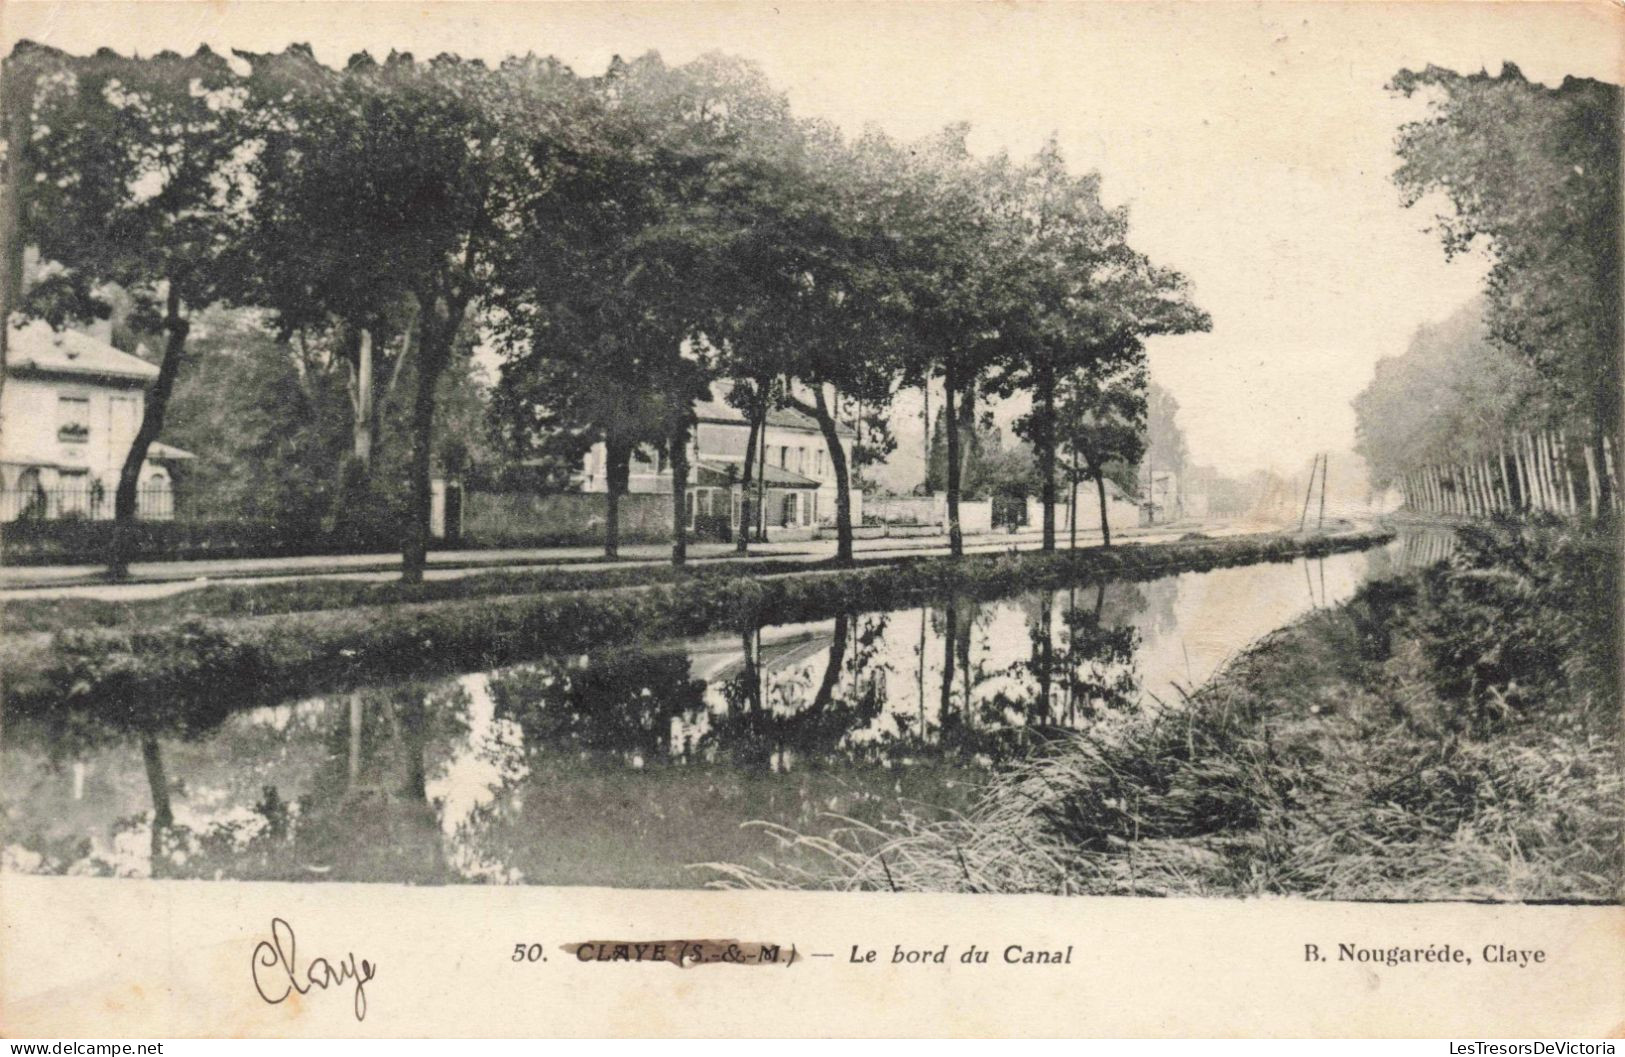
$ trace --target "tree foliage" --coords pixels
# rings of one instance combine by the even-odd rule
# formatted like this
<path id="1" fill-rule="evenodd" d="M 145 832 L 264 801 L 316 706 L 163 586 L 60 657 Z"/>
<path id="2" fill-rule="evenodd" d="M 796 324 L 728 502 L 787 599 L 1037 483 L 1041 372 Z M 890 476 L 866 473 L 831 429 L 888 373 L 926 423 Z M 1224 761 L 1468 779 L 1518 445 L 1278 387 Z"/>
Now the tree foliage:
<path id="1" fill-rule="evenodd" d="M 1620 88 L 1589 79 L 1567 78 L 1555 89 L 1528 80 L 1510 63 L 1500 73 L 1463 75 L 1437 67 L 1400 71 L 1389 87 L 1402 95 L 1422 94 L 1430 103 L 1429 117 L 1402 127 L 1397 146 L 1402 163 L 1393 177 L 1410 207 L 1439 192 L 1451 207 L 1435 221 L 1448 256 L 1484 246 L 1492 260 L 1484 314 L 1490 340 L 1526 362 L 1540 378 L 1537 410 L 1551 428 L 1570 426 L 1599 438 L 1596 453 L 1601 460 L 1601 436 L 1618 436 L 1620 413 L 1621 295 Z"/>
<path id="2" fill-rule="evenodd" d="M 53 264 L 30 292 L 30 310 L 59 324 L 105 310 L 98 300 L 110 284 L 133 306 L 119 325 L 166 336 L 164 365 L 131 466 L 139 469 L 179 372 L 190 316 L 213 305 L 240 308 L 207 349 L 207 375 L 184 385 L 185 433 L 202 444 L 221 433 L 221 410 L 263 396 L 271 407 L 242 413 L 243 443 L 214 443 L 204 462 L 244 509 L 324 530 L 362 508 L 400 513 L 404 578 L 423 575 L 434 461 L 464 471 L 485 436 L 552 481 L 602 444 L 609 497 L 605 550 L 616 553 L 617 505 L 635 451 L 659 449 L 674 475 L 674 562 L 685 560 L 684 499 L 695 407 L 720 381 L 759 431 L 770 408 L 794 406 L 819 422 L 835 473 L 839 558 L 852 557 L 852 480 L 893 448 L 885 411 L 900 387 L 940 384 L 951 546 L 963 550 L 957 507 L 978 448 L 978 398 L 1028 393 L 1032 401 L 1016 430 L 1030 444 L 1051 520 L 1058 450 L 1090 444 L 1089 465 L 1131 461 L 1132 442 L 1114 434 L 1144 417 L 1128 394 L 1149 337 L 1207 327 L 1180 274 L 1156 266 L 1129 245 L 1127 213 L 1101 202 L 1099 174 L 1074 175 L 1053 140 L 1029 162 L 975 156 L 963 124 L 907 145 L 871 131 L 850 140 L 828 125 L 800 119 L 754 64 L 714 53 L 675 67 L 651 53 L 582 78 L 552 59 L 526 55 L 491 66 L 453 56 L 355 55 L 340 69 L 319 63 L 308 45 L 265 54 L 78 58 L 23 44 L 8 62 L 7 125 L 23 114 L 30 132 L 7 156 L 6 217 Z M 281 471 L 298 488 L 265 490 L 257 508 L 220 463 L 226 454 Z M 489 397 L 472 384 L 463 358 L 481 341 L 500 352 L 504 369 Z M 203 393 L 236 371 L 242 384 L 214 410 Z M 453 407 L 459 434 L 437 445 L 436 424 Z M 1027 448 L 997 446 L 1003 482 L 1015 480 L 1007 455 Z M 18 194 L 14 177 L 24 163 L 40 176 Z M 228 331 L 241 349 L 214 347 Z"/>

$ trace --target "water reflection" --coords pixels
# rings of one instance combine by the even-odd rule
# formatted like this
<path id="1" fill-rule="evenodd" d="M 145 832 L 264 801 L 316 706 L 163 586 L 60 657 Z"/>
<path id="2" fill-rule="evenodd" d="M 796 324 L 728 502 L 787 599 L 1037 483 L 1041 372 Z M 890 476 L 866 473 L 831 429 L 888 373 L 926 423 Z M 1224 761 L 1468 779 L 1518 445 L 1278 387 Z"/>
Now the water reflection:
<path id="1" fill-rule="evenodd" d="M 173 877 L 682 886 L 699 882 L 688 863 L 753 861 L 776 848 L 749 820 L 815 831 L 833 815 L 868 821 L 965 807 L 988 768 L 1051 730 L 1108 726 L 1136 708 L 1171 703 L 1248 643 L 1316 606 L 1337 604 L 1370 572 L 1385 574 L 1434 550 L 1400 544 L 1385 551 L 1178 575 L 1141 583 L 1091 583 L 993 601 L 952 600 L 888 612 L 855 612 L 817 623 L 765 627 L 655 647 L 577 654 L 436 683 L 411 683 L 234 714 L 224 702 L 186 702 L 113 717 L 74 713 L 9 725 L 2 778 L 7 869 Z"/>

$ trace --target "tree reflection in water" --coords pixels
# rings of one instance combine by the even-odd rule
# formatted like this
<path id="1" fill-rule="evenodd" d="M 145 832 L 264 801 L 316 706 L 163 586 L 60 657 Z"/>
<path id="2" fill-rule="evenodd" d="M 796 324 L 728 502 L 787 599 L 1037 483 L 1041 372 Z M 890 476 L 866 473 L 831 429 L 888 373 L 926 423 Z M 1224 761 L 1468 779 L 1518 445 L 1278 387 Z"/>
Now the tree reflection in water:
<path id="1" fill-rule="evenodd" d="M 435 883 L 461 878 L 544 883 L 687 885 L 686 863 L 751 860 L 774 849 L 763 835 L 742 825 L 755 819 L 813 831 L 832 814 L 878 822 L 899 812 L 964 809 L 988 765 L 1029 747 L 1034 734 L 1086 724 L 1130 704 L 1138 690 L 1133 621 L 1171 619 L 1172 603 L 1147 586 L 1112 584 L 1002 601 L 951 600 L 890 613 L 846 613 L 822 623 L 740 631 L 730 638 L 557 657 L 457 681 L 378 688 L 233 716 L 218 701 L 112 718 L 74 712 L 33 719 L 34 746 L 22 748 L 9 729 L 7 752 L 85 763 L 101 780 L 97 793 L 126 835 L 150 841 L 146 865 L 154 876 Z M 7 782 L 7 845 L 50 851 L 48 869 L 133 872 L 116 855 L 68 839 L 96 829 L 61 803 L 64 782 Z M 16 819 L 75 818 L 54 832 L 19 833 Z"/>
<path id="2" fill-rule="evenodd" d="M 409 685 L 355 692 L 340 709 L 322 701 L 232 715 L 220 705 L 144 715 L 90 712 L 23 718 L 7 727 L 7 749 L 36 756 L 30 799 L 38 799 L 34 832 L 19 832 L 9 809 L 6 842 L 42 854 L 42 867 L 59 872 L 102 874 L 141 872 L 157 878 L 231 878 L 274 880 L 395 880 L 429 884 L 446 880 L 437 815 L 425 792 L 425 776 L 438 762 L 431 755 L 465 730 L 457 687 Z M 53 822 L 83 814 L 74 803 L 84 795 L 85 774 L 120 811 L 111 827 L 111 844 L 100 844 L 89 834 L 67 843 L 48 832 Z M 130 792 L 129 774 L 136 766 L 145 774 L 145 810 Z M 146 856 L 131 863 L 126 837 L 145 833 Z M 50 779 L 68 765 L 76 776 L 69 798 Z"/>

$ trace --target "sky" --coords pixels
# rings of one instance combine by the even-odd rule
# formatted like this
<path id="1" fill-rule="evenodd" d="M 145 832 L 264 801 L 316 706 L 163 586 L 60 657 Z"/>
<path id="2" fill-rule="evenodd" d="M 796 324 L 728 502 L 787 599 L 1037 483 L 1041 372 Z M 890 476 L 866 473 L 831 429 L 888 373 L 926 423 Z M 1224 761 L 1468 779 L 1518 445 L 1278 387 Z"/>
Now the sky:
<path id="1" fill-rule="evenodd" d="M 61 4 L 8 0 L 0 10 L 3 40 L 30 38 L 76 52 L 107 45 L 123 50 L 276 49 L 307 41 L 321 60 L 337 64 L 355 50 L 459 53 L 493 60 L 523 50 L 554 55 L 585 75 L 602 71 L 612 55 L 658 50 L 671 63 L 719 49 L 757 61 L 802 115 L 826 117 L 853 133 L 872 123 L 901 138 L 914 138 L 956 121 L 970 121 L 974 150 L 1029 155 L 1054 133 L 1074 170 L 1101 172 L 1105 199 L 1131 209 L 1131 240 L 1156 262 L 1188 275 L 1194 298 L 1214 319 L 1210 333 L 1156 339 L 1149 345 L 1153 377 L 1175 395 L 1193 459 L 1236 474 L 1263 467 L 1295 472 L 1318 450 L 1347 451 L 1355 442 L 1351 400 L 1369 380 L 1377 359 L 1401 353 L 1417 326 L 1443 318 L 1480 289 L 1486 263 L 1479 257 L 1447 262 L 1429 226 L 1438 202 L 1404 210 L 1391 179 L 1397 128 L 1425 114 L 1423 104 L 1384 91 L 1395 71 L 1432 64 L 1467 72 L 1515 61 L 1529 77 L 1553 84 L 1570 74 L 1620 82 L 1625 54 L 1617 10 L 1604 3 L 1092 3 L 662 3 L 228 3 Z M 899 446 L 918 445 L 905 423 Z"/>

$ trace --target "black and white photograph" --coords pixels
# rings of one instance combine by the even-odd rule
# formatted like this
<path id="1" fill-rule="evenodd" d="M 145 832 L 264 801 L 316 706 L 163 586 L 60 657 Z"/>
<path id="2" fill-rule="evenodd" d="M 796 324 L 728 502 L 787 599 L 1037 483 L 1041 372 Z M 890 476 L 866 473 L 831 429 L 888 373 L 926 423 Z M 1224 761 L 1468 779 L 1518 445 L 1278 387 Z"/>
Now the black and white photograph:
<path id="1" fill-rule="evenodd" d="M 476 909 L 502 889 L 680 891 L 689 902 L 836 894 L 875 915 L 911 894 L 1114 901 L 1123 920 L 1167 902 L 1615 908 L 1625 899 L 1625 753 L 1621 739 L 1621 26 L 1608 4 L 80 4 L 8 3 L 0 75 L 0 876 L 13 922 L 50 893 L 162 899 L 445 900 Z M 387 975 L 295 966 L 291 917 L 249 921 L 233 999 L 275 1004 L 292 989 L 388 1034 Z M 1395 930 L 1371 948 L 1305 933 L 1282 962 L 1500 962 L 1618 982 L 1621 964 L 1542 966 L 1550 952 Z M 584 931 L 497 952 L 518 962 L 642 959 Z M 1063 972 L 1085 946 L 993 944 L 992 961 Z M 856 938 L 795 948 L 813 974 L 862 959 Z M 777 960 L 779 937 L 745 934 L 730 957 Z M 682 935 L 683 922 L 640 919 L 625 940 Z M 43 993 L 14 960 L 5 1003 Z M 1613 1015 L 1549 1029 L 1601 1036 L 1625 1013 Z M 882 963 L 919 953 L 874 936 Z"/>

